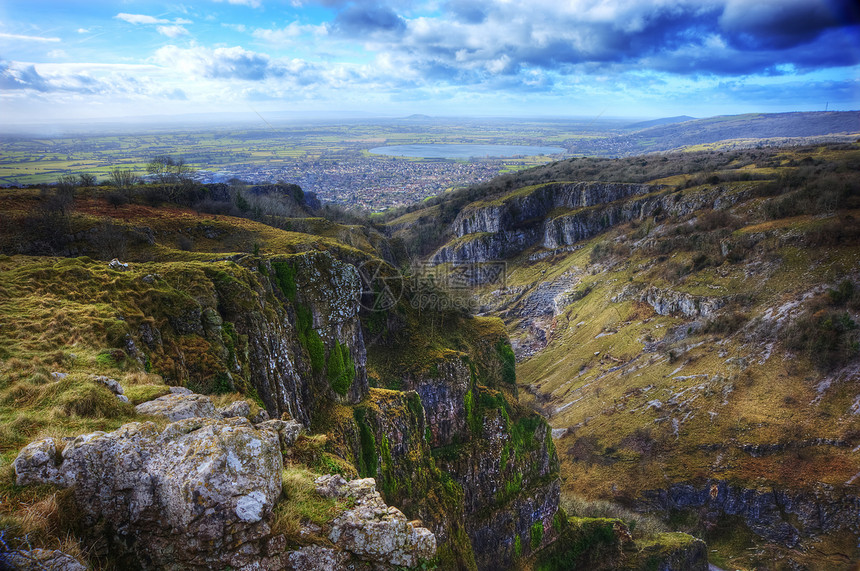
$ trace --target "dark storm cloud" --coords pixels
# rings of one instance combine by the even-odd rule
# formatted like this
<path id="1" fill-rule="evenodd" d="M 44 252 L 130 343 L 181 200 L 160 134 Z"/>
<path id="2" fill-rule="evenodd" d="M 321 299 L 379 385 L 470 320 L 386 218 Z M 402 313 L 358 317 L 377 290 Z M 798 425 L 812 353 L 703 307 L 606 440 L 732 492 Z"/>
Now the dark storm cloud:
<path id="1" fill-rule="evenodd" d="M 338 16 L 334 26 L 355 35 L 397 30 L 397 41 L 390 42 L 385 51 L 400 54 L 430 79 L 457 81 L 483 81 L 487 74 L 514 76 L 531 69 L 580 74 L 586 66 L 601 74 L 636 69 L 668 72 L 682 75 L 785 74 L 802 70 L 857 65 L 860 52 L 860 28 L 850 26 L 857 20 L 857 9 L 845 0 L 681 0 L 675 3 L 658 0 L 604 3 L 587 1 L 571 4 L 540 0 L 524 3 L 463 0 L 452 0 L 442 5 L 443 17 L 427 17 L 406 22 L 391 9 L 353 5 Z"/>
<path id="2" fill-rule="evenodd" d="M 852 3 L 841 0 L 761 0 L 754 2 L 733 0 L 728 2 L 719 20 L 719 26 L 731 43 L 737 47 L 755 50 L 760 49 L 785 49 L 808 43 L 816 39 L 826 30 L 857 22 L 857 9 Z"/>
<path id="3" fill-rule="evenodd" d="M 360 36 L 381 33 L 392 33 L 399 34 L 406 30 L 406 22 L 391 9 L 385 6 L 365 5 L 356 4 L 347 7 L 336 16 L 332 26 L 335 31 L 350 36 Z"/>

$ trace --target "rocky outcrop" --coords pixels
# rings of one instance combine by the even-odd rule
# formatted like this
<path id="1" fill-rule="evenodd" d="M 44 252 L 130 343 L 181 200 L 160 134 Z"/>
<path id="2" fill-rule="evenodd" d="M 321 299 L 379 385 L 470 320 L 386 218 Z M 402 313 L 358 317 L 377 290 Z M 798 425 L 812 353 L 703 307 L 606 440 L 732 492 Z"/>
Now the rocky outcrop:
<path id="1" fill-rule="evenodd" d="M 71 556 L 58 550 L 52 550 L 36 548 L 31 550 L 17 550 L 6 553 L 0 553 L 0 570 L 19 571 L 86 571 L 87 567 Z"/>
<path id="2" fill-rule="evenodd" d="M 369 478 L 347 482 L 340 476 L 324 476 L 316 480 L 318 494 L 328 497 L 349 497 L 355 500 L 355 507 L 340 514 L 332 523 L 332 529 L 328 536 L 335 545 L 360 557 L 397 566 L 414 567 L 424 560 L 430 560 L 436 553 L 436 538 L 430 531 L 407 520 L 399 509 L 387 506 L 376 489 L 375 479 Z"/>
<path id="3" fill-rule="evenodd" d="M 464 207 L 451 226 L 456 238 L 438 250 L 431 258 L 433 264 L 450 263 L 459 264 L 499 260 L 511 257 L 534 245 L 555 250 L 568 247 L 601 233 L 614 225 L 662 213 L 683 216 L 705 207 L 726 208 L 738 200 L 746 191 L 727 194 L 720 188 L 703 189 L 689 195 L 673 194 L 667 186 L 639 184 L 583 182 L 579 183 L 551 183 L 517 190 L 493 202 L 477 202 Z"/>
<path id="4" fill-rule="evenodd" d="M 545 422 L 535 414 L 518 409 L 503 392 L 479 385 L 480 368 L 465 355 L 452 354 L 437 361 L 426 371 L 405 376 L 404 387 L 418 391 L 429 429 L 426 439 L 431 446 L 436 465 L 462 489 L 463 518 L 478 569 L 512 566 L 517 555 L 515 547 L 518 536 L 526 545 L 520 553 L 528 554 L 553 540 L 555 536 L 552 524 L 558 510 L 560 487 L 558 476 L 558 460 Z M 531 548 L 531 530 L 537 526 L 543 530 L 537 543 Z M 502 384 L 498 378 L 487 376 L 482 379 L 494 387 Z"/>
<path id="5" fill-rule="evenodd" d="M 649 511 L 696 510 L 705 521 L 716 521 L 725 516 L 740 516 L 751 531 L 767 540 L 789 548 L 795 548 L 801 545 L 805 539 L 846 530 L 855 536 L 860 536 L 860 497 L 821 483 L 812 490 L 794 492 L 782 489 L 752 489 L 739 487 L 720 480 L 708 480 L 702 485 L 676 484 L 666 489 L 649 491 L 642 494 L 641 508 Z"/>
<path id="6" fill-rule="evenodd" d="M 160 432 L 152 422 L 128 424 L 111 433 L 96 432 L 69 440 L 59 455 L 53 438 L 33 442 L 21 452 L 14 462 L 18 484 L 50 483 L 72 488 L 85 528 L 107 548 L 111 557 L 127 568 L 160 569 L 207 569 L 229 567 L 246 570 L 389 570 L 415 567 L 436 556 L 436 539 L 432 532 L 407 518 L 398 508 L 388 506 L 376 490 L 376 481 L 370 478 L 347 482 L 342 476 L 322 476 L 316 480 L 317 491 L 322 497 L 349 498 L 349 508 L 336 515 L 330 524 L 329 545 L 308 545 L 296 551 L 288 550 L 284 536 L 272 534 L 267 521 L 281 494 L 282 451 L 293 445 L 301 426 L 295 421 L 270 420 L 253 427 L 246 418 L 233 418 L 222 420 L 196 418 L 170 423 Z M 12 554 L 13 562 L 60 560 L 45 550 Z M 36 565 L 22 568 L 55 568 Z"/>
<path id="7" fill-rule="evenodd" d="M 251 563 L 260 554 L 258 542 L 270 533 L 265 520 L 280 495 L 282 462 L 278 434 L 271 430 L 254 428 L 246 419 L 221 420 L 193 418 L 172 423 L 160 431 L 153 422 L 130 423 L 111 433 L 97 432 L 80 436 L 70 441 L 58 456 L 52 439 L 31 443 L 15 460 L 18 484 L 45 482 L 71 487 L 85 527 L 92 533 L 106 535 L 113 555 L 128 558 L 145 568 L 164 569 L 203 569 L 227 565 L 238 567 Z"/>
<path id="8" fill-rule="evenodd" d="M 463 489 L 466 523 L 479 570 L 511 566 L 517 555 L 516 544 L 520 543 L 521 554 L 527 555 L 553 541 L 556 535 L 553 526 L 560 495 L 560 483 L 558 479 L 558 461 L 546 423 L 536 415 L 525 415 L 514 421 L 502 407 L 480 410 L 480 427 L 469 441 L 437 456 L 437 462 L 441 469 L 449 473 Z M 542 532 L 535 545 L 531 544 L 532 529 L 539 526 Z"/>
<path id="9" fill-rule="evenodd" d="M 241 417 L 248 418 L 251 414 L 250 406 L 247 401 L 236 401 L 225 407 L 217 409 L 218 414 L 225 418 Z"/>
<path id="10" fill-rule="evenodd" d="M 190 418 L 221 418 L 221 414 L 217 411 L 209 398 L 199 394 L 177 394 L 173 393 L 140 404 L 135 407 L 138 414 L 164 417 L 171 421 L 177 421 Z"/>
<path id="11" fill-rule="evenodd" d="M 641 184 L 586 182 L 576 183 L 550 183 L 513 192 L 496 203 L 477 202 L 463 209 L 453 223 L 454 232 L 458 236 L 480 232 L 497 232 L 531 219 L 544 218 L 554 209 L 578 209 L 609 203 L 659 190 L 664 187 Z"/>
<path id="12" fill-rule="evenodd" d="M 632 299 L 640 301 L 652 306 L 655 312 L 661 315 L 681 314 L 689 318 L 696 318 L 703 317 L 708 319 L 713 318 L 717 311 L 727 304 L 730 298 L 724 297 L 712 297 L 697 295 L 649 286 L 645 287 L 631 284 L 624 287 L 622 291 L 611 300 L 615 303 Z"/>
<path id="13" fill-rule="evenodd" d="M 122 323 L 136 349 L 135 356 L 153 368 L 171 384 L 185 384 L 199 392 L 221 392 L 236 391 L 258 395 L 271 418 L 279 418 L 285 412 L 305 426 L 311 425 L 312 413 L 321 399 L 356 404 L 367 392 L 366 353 L 359 316 L 361 281 L 354 265 L 334 259 L 330 253 L 313 251 L 261 261 L 241 256 L 188 269 L 165 266 L 154 283 L 162 290 L 154 305 L 151 298 L 138 301 L 145 317 L 127 319 Z"/>
<path id="14" fill-rule="evenodd" d="M 605 214 L 605 208 L 591 208 L 662 190 L 660 186 L 636 184 L 583 182 L 579 183 L 551 183 L 519 190 L 495 202 L 477 202 L 463 209 L 452 224 L 456 239 L 436 252 L 431 259 L 431 263 L 465 263 L 498 260 L 510 257 L 537 243 L 541 243 L 545 248 L 554 248 L 571 244 L 602 231 L 619 217 Z M 550 214 L 560 210 L 581 210 L 588 214 L 584 217 L 563 220 L 557 216 L 553 219 Z"/>

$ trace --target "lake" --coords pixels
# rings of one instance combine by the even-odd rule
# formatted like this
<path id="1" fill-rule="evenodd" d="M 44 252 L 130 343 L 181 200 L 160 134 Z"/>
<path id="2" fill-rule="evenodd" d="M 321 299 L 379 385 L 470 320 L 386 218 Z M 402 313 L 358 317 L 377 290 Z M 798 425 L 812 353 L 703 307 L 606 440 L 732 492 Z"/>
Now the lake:
<path id="1" fill-rule="evenodd" d="M 506 158 L 518 156 L 552 155 L 562 153 L 565 149 L 557 147 L 510 145 L 460 144 L 413 144 L 409 145 L 397 145 L 373 148 L 368 151 L 373 154 L 414 158 L 455 159 L 482 158 Z"/>

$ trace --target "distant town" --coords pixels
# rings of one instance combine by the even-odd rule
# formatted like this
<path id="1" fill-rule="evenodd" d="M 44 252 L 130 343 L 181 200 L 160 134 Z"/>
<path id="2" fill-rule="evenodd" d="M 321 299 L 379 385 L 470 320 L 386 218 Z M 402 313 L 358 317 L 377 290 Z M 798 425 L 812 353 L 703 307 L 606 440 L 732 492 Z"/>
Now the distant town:
<path id="1" fill-rule="evenodd" d="M 300 185 L 306 192 L 314 192 L 323 201 L 376 212 L 387 208 L 411 204 L 451 189 L 475 184 L 491 179 L 507 166 L 503 160 L 473 159 L 469 162 L 446 160 L 415 161 L 391 158 L 356 158 L 343 161 L 295 161 L 277 165 L 235 165 L 216 171 L 199 171 L 195 178 L 203 183 L 224 182 L 234 179 L 252 183 L 281 181 Z"/>

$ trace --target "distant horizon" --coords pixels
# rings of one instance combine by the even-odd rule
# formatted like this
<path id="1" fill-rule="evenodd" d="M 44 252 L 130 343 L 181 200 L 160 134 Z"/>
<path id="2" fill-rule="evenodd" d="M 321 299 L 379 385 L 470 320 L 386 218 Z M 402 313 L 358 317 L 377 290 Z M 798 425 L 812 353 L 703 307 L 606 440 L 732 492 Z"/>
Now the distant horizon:
<path id="1" fill-rule="evenodd" d="M 762 0 L 752 5 L 744 0 L 591 0 L 512 2 L 505 0 L 376 0 L 204 0 L 183 4 L 154 0 L 39 0 L 5 0 L 0 15 L 0 123 L 8 125 L 129 120 L 133 117 L 178 117 L 193 113 L 242 113 L 250 116 L 289 112 L 313 117 L 338 109 L 368 117 L 404 117 L 418 113 L 438 117 L 619 117 L 644 119 L 685 115 L 704 117 L 725 115 L 857 109 L 860 105 L 860 10 L 849 0 Z"/>
<path id="2" fill-rule="evenodd" d="M 463 120 L 474 121 L 562 121 L 604 123 L 626 123 L 630 125 L 653 122 L 680 117 L 686 117 L 685 121 L 703 120 L 712 118 L 751 115 L 772 115 L 796 113 L 860 113 L 859 109 L 834 109 L 811 111 L 788 111 L 771 113 L 759 111 L 696 117 L 684 114 L 661 116 L 641 116 L 537 115 L 430 115 L 422 113 L 415 113 L 408 115 L 377 115 L 367 112 L 338 111 L 307 113 L 284 111 L 271 111 L 264 115 L 257 113 L 218 112 L 212 113 L 189 113 L 170 115 L 144 115 L 124 117 L 109 117 L 85 120 L 74 118 L 41 122 L 12 122 L 0 124 L 0 135 L 40 135 L 50 132 L 61 136 L 70 134 L 107 131 L 113 128 L 132 127 L 148 130 L 172 129 L 186 127 L 197 129 L 217 129 L 223 127 L 238 126 L 249 129 L 270 129 L 279 124 L 311 124 L 347 121 L 361 122 L 418 120 L 417 117 L 424 117 L 428 120 L 449 121 Z"/>

